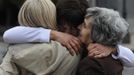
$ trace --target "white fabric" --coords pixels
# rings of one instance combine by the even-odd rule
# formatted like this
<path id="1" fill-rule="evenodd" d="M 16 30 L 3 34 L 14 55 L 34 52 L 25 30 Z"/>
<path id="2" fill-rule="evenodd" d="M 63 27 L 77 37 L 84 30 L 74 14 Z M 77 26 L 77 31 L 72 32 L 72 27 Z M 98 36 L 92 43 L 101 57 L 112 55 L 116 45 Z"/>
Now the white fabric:
<path id="1" fill-rule="evenodd" d="M 118 45 L 118 55 L 117 56 L 113 55 L 112 54 L 113 58 L 118 59 L 120 59 L 125 67 L 134 67 L 134 53 L 128 48 L 124 47 L 120 45 Z"/>
<path id="2" fill-rule="evenodd" d="M 50 34 L 51 30 L 49 29 L 45 29 L 40 27 L 40 28 L 26 27 L 22 26 L 19 26 L 12 28 L 6 31 L 3 36 L 4 42 L 9 43 L 19 43 L 34 42 L 49 42 L 50 40 Z"/>
<path id="3" fill-rule="evenodd" d="M 15 27 L 10 29 L 5 32 L 3 38 L 5 42 L 10 43 L 17 43 L 32 42 L 49 42 L 50 38 L 50 31 L 52 30 L 40 28 L 35 28 L 27 27 L 17 26 L 19 27 Z M 126 67 L 134 67 L 134 56 L 133 52 L 129 49 L 120 45 L 118 47 L 118 56 L 112 55 L 114 57 L 112 58 L 119 59 L 124 63 L 122 64 Z"/>

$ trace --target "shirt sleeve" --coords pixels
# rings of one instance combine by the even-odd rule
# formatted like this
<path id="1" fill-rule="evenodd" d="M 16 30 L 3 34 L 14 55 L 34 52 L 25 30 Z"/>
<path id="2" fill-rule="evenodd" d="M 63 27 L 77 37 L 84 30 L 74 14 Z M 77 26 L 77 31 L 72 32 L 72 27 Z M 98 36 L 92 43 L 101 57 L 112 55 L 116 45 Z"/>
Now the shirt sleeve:
<path id="1" fill-rule="evenodd" d="M 113 55 L 112 54 L 113 58 L 121 60 L 121 61 L 125 67 L 134 67 L 134 53 L 132 52 L 133 51 L 128 48 L 124 47 L 120 45 L 118 45 L 118 49 L 117 52 L 118 50 L 118 55 Z"/>
<path id="2" fill-rule="evenodd" d="M 3 36 L 3 38 L 4 42 L 9 43 L 20 43 L 35 42 L 49 42 L 50 40 L 50 34 L 51 30 L 50 29 L 46 29 L 39 27 L 41 28 L 27 27 L 22 26 L 19 26 L 12 28 L 6 31 L 5 32 Z"/>

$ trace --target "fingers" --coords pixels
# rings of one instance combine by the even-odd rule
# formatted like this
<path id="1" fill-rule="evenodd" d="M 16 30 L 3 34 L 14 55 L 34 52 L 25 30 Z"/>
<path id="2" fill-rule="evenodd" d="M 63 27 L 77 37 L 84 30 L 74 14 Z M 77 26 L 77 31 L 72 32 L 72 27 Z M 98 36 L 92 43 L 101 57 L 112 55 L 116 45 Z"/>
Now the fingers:
<path id="1" fill-rule="evenodd" d="M 70 42 L 70 45 L 72 49 L 70 50 L 74 50 L 77 55 L 78 53 L 78 49 L 73 42 Z"/>
<path id="2" fill-rule="evenodd" d="M 79 42 L 76 40 L 72 40 L 73 45 L 72 43 L 72 45 L 75 50 L 79 52 L 80 52 L 80 47 L 81 47 Z"/>
<path id="3" fill-rule="evenodd" d="M 89 53 L 93 53 L 99 50 L 97 49 L 99 48 L 94 48 L 90 50 L 88 50 Z"/>
<path id="4" fill-rule="evenodd" d="M 81 42 L 78 38 L 74 37 L 74 41 L 75 39 L 80 45 Z"/>
<path id="5" fill-rule="evenodd" d="M 89 51 L 95 48 L 96 48 L 97 44 L 89 44 L 87 48 L 88 50 Z"/>
<path id="6" fill-rule="evenodd" d="M 79 39 L 73 36 L 72 35 L 72 39 L 67 43 L 71 46 L 71 50 L 72 50 L 78 55 L 80 51 L 80 47 L 82 47 L 80 45 L 81 43 Z"/>
<path id="7" fill-rule="evenodd" d="M 66 44 L 68 45 L 66 46 L 69 51 L 69 52 L 73 57 L 74 55 L 74 51 L 70 44 Z"/>
<path id="8" fill-rule="evenodd" d="M 99 58 L 105 57 L 111 54 L 114 49 L 114 48 L 111 49 L 110 47 L 99 44 L 91 44 L 90 46 L 89 44 L 88 51 L 88 56 L 92 57 Z"/>
<path id="9" fill-rule="evenodd" d="M 106 57 L 106 55 L 102 53 L 103 54 L 96 55 L 93 57 L 97 58 L 101 58 Z"/>
<path id="10" fill-rule="evenodd" d="M 95 49 L 93 49 L 92 52 L 88 52 L 88 54 L 90 57 L 94 57 L 101 54 L 100 51 L 99 51 Z"/>
<path id="11" fill-rule="evenodd" d="M 102 58 L 108 56 L 104 53 L 102 53 L 98 51 L 96 51 L 92 53 L 88 53 L 88 56 L 91 57 L 98 58 Z"/>
<path id="12" fill-rule="evenodd" d="M 100 50 L 98 49 L 97 44 L 90 44 L 88 47 L 88 56 L 93 57 L 95 57 L 101 54 Z"/>
<path id="13" fill-rule="evenodd" d="M 88 54 L 89 57 L 100 58 L 108 56 L 104 53 L 102 53 L 98 51 L 94 51 L 93 53 L 88 53 Z"/>
<path id="14" fill-rule="evenodd" d="M 80 47 L 80 43 L 78 41 L 74 40 L 73 40 L 69 42 L 70 47 L 71 45 L 71 50 L 74 50 L 77 55 L 79 54 Z"/>
<path id="15" fill-rule="evenodd" d="M 79 39 L 72 35 L 59 32 L 56 38 L 56 41 L 60 42 L 63 46 L 67 47 L 67 48 L 69 51 L 71 55 L 72 55 L 76 54 L 74 53 L 79 54 L 80 46 L 81 43 Z"/>

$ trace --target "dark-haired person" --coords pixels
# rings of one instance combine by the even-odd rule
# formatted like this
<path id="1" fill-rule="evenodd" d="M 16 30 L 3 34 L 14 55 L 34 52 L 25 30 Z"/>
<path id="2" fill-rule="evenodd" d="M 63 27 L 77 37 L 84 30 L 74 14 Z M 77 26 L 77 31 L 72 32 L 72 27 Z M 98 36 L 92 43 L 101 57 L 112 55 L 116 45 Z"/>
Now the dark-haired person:
<path id="1" fill-rule="evenodd" d="M 52 40 L 51 42 L 47 43 L 38 43 L 40 42 L 33 43 L 15 44 L 13 44 L 8 46 L 8 51 L 3 60 L 3 61 L 0 66 L 0 75 L 75 75 L 75 74 L 79 60 L 80 60 L 80 55 L 76 55 L 76 53 L 73 57 L 69 52 L 68 49 L 61 45 L 59 42 L 55 41 Z M 25 26 L 37 28 L 43 27 L 40 29 L 46 28 L 50 29 L 57 30 L 56 15 L 56 8 L 54 4 L 53 4 L 51 0 L 26 0 L 22 6 L 19 12 L 18 17 L 19 24 L 25 27 Z"/>
<path id="2" fill-rule="evenodd" d="M 128 31 L 129 24 L 120 16 L 118 12 L 113 10 L 113 9 L 102 8 L 96 7 L 91 8 L 87 9 L 87 15 L 86 13 L 84 24 L 82 24 L 81 28 L 80 37 L 81 41 L 87 46 L 91 44 L 89 43 L 98 43 L 107 46 L 115 48 L 121 43 L 123 39 L 126 35 Z M 111 56 L 113 55 L 106 56 L 108 57 L 98 59 L 98 58 L 87 57 L 83 59 L 80 63 L 78 67 L 78 71 L 76 75 L 122 75 L 123 66 L 122 65 L 119 59 L 115 59 Z"/>
<path id="3" fill-rule="evenodd" d="M 79 53 L 80 43 L 79 44 L 79 39 L 76 37 L 74 37 L 79 34 L 79 29 L 76 28 L 84 21 L 84 17 L 86 13 L 85 13 L 88 6 L 86 0 L 59 0 L 57 4 L 57 15 L 59 31 L 52 30 L 48 29 L 40 28 L 36 28 L 20 26 L 12 28 L 6 31 L 3 36 L 5 42 L 10 43 L 19 43 L 36 42 L 50 42 L 50 40 L 55 40 L 59 42 L 66 47 L 67 47 L 72 55 L 75 53 Z M 120 59 L 122 61 L 123 65 L 129 67 L 133 67 L 134 65 L 134 56 L 133 52 L 129 49 L 122 46 L 118 45 L 116 49 L 111 47 L 106 46 L 99 44 L 93 44 L 92 46 L 88 47 L 90 50 L 89 52 L 89 56 L 99 57 L 103 57 L 108 55 L 112 52 L 117 49 L 117 53 L 119 54 L 115 55 L 113 53 L 113 58 L 118 59 Z M 76 35 L 74 36 L 70 35 L 68 35 L 71 34 Z M 67 33 L 69 33 L 70 34 L 64 34 Z M 65 33 L 61 33 L 64 32 L 66 32 Z M 61 31 L 63 32 L 58 32 Z"/>

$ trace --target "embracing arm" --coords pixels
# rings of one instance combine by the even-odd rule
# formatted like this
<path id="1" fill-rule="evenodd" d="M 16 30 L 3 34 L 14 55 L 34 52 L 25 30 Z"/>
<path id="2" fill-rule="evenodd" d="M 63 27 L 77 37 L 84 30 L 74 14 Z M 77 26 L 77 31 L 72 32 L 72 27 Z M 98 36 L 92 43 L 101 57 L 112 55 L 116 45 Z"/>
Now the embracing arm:
<path id="1" fill-rule="evenodd" d="M 124 66 L 127 67 L 134 67 L 134 53 L 132 52 L 133 51 L 128 48 L 124 47 L 120 45 L 118 45 L 118 51 L 117 49 L 118 55 L 111 55 L 116 59 L 120 59 Z"/>
<path id="2" fill-rule="evenodd" d="M 92 57 L 98 58 L 102 58 L 107 56 L 111 54 L 112 53 L 113 53 L 112 56 L 114 59 L 118 59 L 121 60 L 121 61 L 125 67 L 134 67 L 134 53 L 132 52 L 133 51 L 128 48 L 124 47 L 120 45 L 116 46 L 119 48 L 115 49 L 117 48 L 113 48 L 99 44 L 95 43 L 97 44 L 92 44 L 88 46 L 88 51 L 89 51 L 88 55 Z"/>
<path id="3" fill-rule="evenodd" d="M 12 28 L 8 30 L 4 33 L 3 38 L 6 43 L 19 43 L 34 42 L 49 42 L 50 40 L 50 32 L 51 30 L 50 29 L 36 28 L 30 27 L 18 26 L 13 28 Z"/>
<path id="4" fill-rule="evenodd" d="M 6 43 L 21 43 L 36 42 L 50 42 L 50 40 L 54 40 L 59 42 L 64 46 L 68 48 L 69 51 L 73 56 L 75 52 L 77 55 L 79 52 L 80 47 L 80 43 L 79 39 L 72 35 L 64 33 L 49 29 L 42 28 L 40 27 L 36 28 L 34 27 L 30 27 L 18 26 L 13 28 L 12 28 L 8 30 L 4 33 L 3 38 Z"/>

